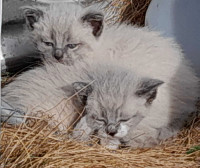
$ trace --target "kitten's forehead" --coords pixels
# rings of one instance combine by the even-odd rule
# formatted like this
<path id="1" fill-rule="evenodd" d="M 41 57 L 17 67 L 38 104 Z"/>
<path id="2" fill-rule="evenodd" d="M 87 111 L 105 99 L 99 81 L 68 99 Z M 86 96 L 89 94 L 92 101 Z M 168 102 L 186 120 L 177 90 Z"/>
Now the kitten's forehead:
<path id="1" fill-rule="evenodd" d="M 46 9 L 46 14 L 53 16 L 58 17 L 62 16 L 69 17 L 72 19 L 76 18 L 80 16 L 84 10 L 81 6 L 74 3 L 52 3 L 54 4 L 49 4 L 51 5 L 47 8 Z"/>
<path id="2" fill-rule="evenodd" d="M 130 73 L 125 70 L 119 68 L 119 71 L 118 69 L 110 70 L 111 69 L 105 70 L 105 73 L 102 73 L 103 70 L 104 72 L 105 66 L 104 69 L 100 71 L 101 73 L 102 74 L 95 74 L 96 78 L 96 82 L 94 82 L 94 86 L 93 95 L 94 101 L 98 102 L 100 111 L 103 109 L 106 111 L 109 111 L 109 114 L 116 114 L 120 115 L 121 112 L 128 111 L 133 111 L 134 107 L 138 104 L 138 105 L 141 104 L 139 99 L 138 98 L 135 94 L 137 87 L 138 84 L 140 80 L 136 75 L 131 72 Z"/>
<path id="3" fill-rule="evenodd" d="M 54 3 L 56 4 L 52 4 L 48 7 L 44 9 L 42 9 L 43 11 L 43 17 L 41 17 L 38 24 L 41 26 L 43 26 L 43 28 L 49 31 L 53 30 L 52 29 L 56 30 L 56 33 L 61 34 L 63 34 L 72 27 L 73 24 L 79 21 L 82 13 L 84 11 L 82 7 L 78 5 L 65 3 Z"/>
<path id="4" fill-rule="evenodd" d="M 134 115 L 135 115 L 139 112 L 144 108 L 144 102 L 140 100 L 137 99 L 139 98 L 132 96 L 127 96 L 127 97 L 123 99 L 119 98 L 109 97 L 109 98 L 104 100 L 104 101 L 99 102 L 99 100 L 98 99 L 99 107 L 100 108 L 95 108 L 94 112 L 96 113 L 97 111 L 98 116 L 103 118 L 107 119 L 108 123 L 114 123 L 121 119 L 125 119 L 130 118 Z"/>
<path id="5" fill-rule="evenodd" d="M 34 24 L 34 31 L 32 31 L 32 36 L 35 41 L 41 40 L 54 42 L 56 45 L 58 42 L 60 47 L 66 45 L 67 42 L 72 43 L 80 43 L 89 44 L 95 42 L 94 36 L 93 36 L 92 32 L 92 28 L 86 24 L 83 23 L 82 18 L 87 12 L 88 10 L 87 8 L 83 8 L 80 6 L 76 4 L 63 3 L 59 4 L 54 4 L 47 8 L 42 10 L 43 11 L 43 15 L 44 16 L 40 17 L 39 21 Z"/>
<path id="6" fill-rule="evenodd" d="M 97 102 L 98 105 L 97 106 L 99 115 L 105 118 L 108 118 L 113 120 L 114 121 L 117 117 L 121 115 L 121 111 L 122 112 L 125 105 L 126 105 L 127 97 L 117 97 L 112 94 L 108 94 L 110 93 L 108 92 L 105 94 L 96 94 L 96 97 L 94 101 Z"/>

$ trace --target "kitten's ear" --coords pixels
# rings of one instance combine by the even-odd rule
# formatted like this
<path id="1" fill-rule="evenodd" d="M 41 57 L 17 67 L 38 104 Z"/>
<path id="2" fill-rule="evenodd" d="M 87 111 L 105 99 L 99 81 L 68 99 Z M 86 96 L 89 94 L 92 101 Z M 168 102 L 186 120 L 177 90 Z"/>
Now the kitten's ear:
<path id="1" fill-rule="evenodd" d="M 86 14 L 81 18 L 83 22 L 86 22 L 90 24 L 93 29 L 93 34 L 95 37 L 99 37 L 101 34 L 103 30 L 103 25 L 104 15 L 101 13 L 95 12 L 91 12 Z"/>
<path id="2" fill-rule="evenodd" d="M 29 7 L 22 7 L 23 12 L 26 23 L 29 29 L 32 30 L 34 29 L 34 23 L 37 22 L 38 22 L 39 18 L 43 16 L 43 14 L 42 10 L 41 10 L 37 8 L 31 7 L 27 6 Z"/>
<path id="3" fill-rule="evenodd" d="M 88 84 L 90 83 L 80 82 L 73 82 L 75 83 L 71 83 L 73 84 L 69 86 L 65 86 L 61 88 L 67 95 L 68 96 L 72 96 L 77 93 L 77 96 L 79 101 L 82 105 L 86 105 L 87 99 L 87 98 L 89 95 L 93 90 L 92 86 L 90 85 Z"/>
<path id="4" fill-rule="evenodd" d="M 156 98 L 157 92 L 158 87 L 164 83 L 163 81 L 155 79 L 143 79 L 140 84 L 139 83 L 138 89 L 135 94 L 140 97 L 142 97 L 146 99 L 148 104 L 152 103 L 152 101 Z"/>

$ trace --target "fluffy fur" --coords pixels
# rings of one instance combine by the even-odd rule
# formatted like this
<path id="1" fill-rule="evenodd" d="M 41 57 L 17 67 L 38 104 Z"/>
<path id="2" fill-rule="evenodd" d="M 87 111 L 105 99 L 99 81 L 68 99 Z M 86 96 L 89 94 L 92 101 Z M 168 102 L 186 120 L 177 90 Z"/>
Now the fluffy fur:
<path id="1" fill-rule="evenodd" d="M 166 82 L 168 82 L 177 76 L 185 81 L 184 76 L 191 76 L 191 82 L 197 80 L 186 60 L 184 59 L 182 51 L 176 43 L 172 39 L 164 38 L 157 32 L 150 31 L 146 28 L 139 28 L 122 24 L 120 25 L 108 26 L 103 23 L 103 14 L 95 9 L 89 8 L 83 8 L 76 4 L 71 4 L 65 3 L 63 4 L 53 4 L 46 8 L 42 9 L 34 8 L 34 11 L 40 10 L 38 15 L 42 15 L 37 21 L 33 23 L 32 37 L 36 42 L 40 51 L 45 55 L 52 58 L 53 52 L 48 51 L 53 51 L 52 47 L 45 46 L 44 41 L 52 41 L 52 34 L 56 40 L 55 44 L 60 44 L 68 39 L 72 40 L 71 44 L 82 44 L 75 50 L 68 50 L 71 54 L 66 54 L 61 60 L 65 63 L 71 65 L 82 59 L 93 58 L 107 59 L 107 61 L 112 61 L 116 59 L 123 65 L 132 69 L 139 74 L 155 78 L 159 78 Z M 100 19 L 102 25 L 98 37 L 92 33 L 95 27 L 91 27 L 91 22 L 83 22 L 83 18 L 93 21 Z M 67 43 L 63 43 L 59 48 L 65 47 Z M 29 7 L 26 11 L 32 11 Z M 37 14 L 39 12 L 33 12 Z M 44 49 L 41 49 L 43 45 Z M 189 82 L 190 80 L 185 80 Z"/>
<path id="2" fill-rule="evenodd" d="M 30 32 L 30 36 L 31 40 L 35 43 L 37 49 L 45 59 L 45 60 L 49 60 L 54 62 L 58 60 L 63 63 L 70 65 L 79 60 L 85 57 L 92 51 L 91 48 L 92 44 L 97 41 L 102 28 L 100 27 L 94 30 L 92 26 L 94 24 L 98 27 L 98 20 L 102 21 L 101 16 L 103 16 L 99 13 L 94 13 L 97 15 L 88 15 L 88 8 L 84 9 L 80 6 L 76 4 L 70 3 L 54 3 L 46 7 L 34 7 L 28 6 L 23 8 L 24 12 L 24 16 L 28 27 Z M 91 22 L 94 20 L 95 18 L 95 22 Z"/>
<path id="3" fill-rule="evenodd" d="M 54 126 L 61 122 L 62 122 L 59 128 L 63 130 L 69 127 L 76 120 L 78 116 L 82 111 L 81 106 L 79 109 L 73 105 L 74 98 L 69 98 L 74 95 L 67 96 L 64 91 L 61 90 L 61 87 L 67 84 L 71 84 L 71 80 L 70 77 L 72 76 L 73 72 L 70 73 L 65 65 L 59 63 L 51 64 L 46 63 L 43 67 L 39 67 L 24 73 L 18 77 L 13 82 L 6 86 L 2 90 L 2 99 L 12 105 L 13 108 L 18 109 L 26 113 L 27 116 L 34 116 L 43 112 L 53 117 L 51 124 Z"/>
<path id="4" fill-rule="evenodd" d="M 189 121 L 189 116 L 196 110 L 195 105 L 197 98 L 199 95 L 199 85 L 198 80 L 191 70 L 189 66 L 182 63 L 174 74 L 171 74 L 171 78 L 167 78 L 169 73 L 161 75 L 159 69 L 154 73 L 158 72 L 156 76 L 152 73 L 153 69 L 146 69 L 147 72 L 143 73 L 137 73 L 139 69 L 143 70 L 146 66 L 142 66 L 134 71 L 129 68 L 128 72 L 133 76 L 127 76 L 123 74 L 123 70 L 119 68 L 115 70 L 113 74 L 110 69 L 106 73 L 102 73 L 102 77 L 97 81 L 102 81 L 95 88 L 91 95 L 89 95 L 86 108 L 88 111 L 87 115 L 81 119 L 81 120 L 77 125 L 76 130 L 88 130 L 86 136 L 81 136 L 79 131 L 74 133 L 74 137 L 78 137 L 82 140 L 88 140 L 89 136 L 87 135 L 97 134 L 97 136 L 101 137 L 101 143 L 106 145 L 110 148 L 117 148 L 122 142 L 133 147 L 147 147 L 152 146 L 158 143 L 162 140 L 174 135 L 182 128 L 185 123 Z M 147 106 L 145 99 L 139 99 L 133 96 L 136 91 L 137 87 L 133 87 L 140 85 L 142 76 L 155 79 L 158 79 L 164 82 L 158 89 L 156 96 L 151 105 Z M 121 131 L 114 136 L 110 136 L 106 133 L 105 129 L 107 125 L 104 125 L 105 117 L 102 122 L 102 112 L 107 110 L 107 116 L 108 122 L 118 123 L 115 119 L 119 119 L 116 113 L 116 109 L 129 116 L 128 118 L 138 112 L 137 117 L 127 123 L 123 123 L 119 128 Z M 123 67 L 128 64 L 117 63 L 117 59 L 114 64 L 119 64 Z M 102 126 L 97 120 L 96 126 L 94 118 L 100 119 Z M 99 132 L 96 132 L 97 128 L 99 128 Z M 134 77 L 134 73 L 138 75 Z M 98 117 L 92 117 L 92 115 L 96 116 Z M 101 69 L 107 69 L 106 67 Z M 161 70 L 164 67 L 160 67 Z M 173 66 L 173 64 L 169 66 Z"/>
<path id="5" fill-rule="evenodd" d="M 146 28 L 138 28 L 126 25 L 106 26 L 100 35 L 94 37 L 94 29 L 87 23 L 83 24 L 80 20 L 80 16 L 92 16 L 90 10 L 83 15 L 81 14 L 83 9 L 78 12 L 70 12 L 67 14 L 65 10 L 61 18 L 62 11 L 60 7 L 57 15 L 51 12 L 38 22 L 34 23 L 35 37 L 41 38 L 49 36 L 49 32 L 55 27 L 58 32 L 69 31 L 70 39 L 76 39 L 76 43 L 81 42 L 83 48 L 73 56 L 64 56 L 62 60 L 68 64 L 74 64 L 71 68 L 60 64 L 54 64 L 54 66 L 47 66 L 44 68 L 33 70 L 22 76 L 3 90 L 4 98 L 16 106 L 25 107 L 43 102 L 47 98 L 55 98 L 46 105 L 50 108 L 49 103 L 53 101 L 52 107 L 57 101 L 60 96 L 61 100 L 66 92 L 58 88 L 74 82 L 91 82 L 92 80 L 103 81 L 108 81 L 104 84 L 100 85 L 94 83 L 93 87 L 100 90 L 93 90 L 92 94 L 87 97 L 84 95 L 80 95 L 76 102 L 81 98 L 85 101 L 80 105 L 86 105 L 86 109 L 91 106 L 91 113 L 98 115 L 99 111 L 102 111 L 95 102 L 100 102 L 108 111 L 110 106 L 118 107 L 120 102 L 127 104 L 127 113 L 134 113 L 137 108 L 141 113 L 141 122 L 138 118 L 138 122 L 135 126 L 131 121 L 132 126 L 122 125 L 119 128 L 124 136 L 122 141 L 117 137 L 108 135 L 101 131 L 97 132 L 101 139 L 102 144 L 110 144 L 115 143 L 114 148 L 118 147 L 123 141 L 128 145 L 135 147 L 150 146 L 177 133 L 184 124 L 191 112 L 195 111 L 195 105 L 196 99 L 199 95 L 199 85 L 198 80 L 189 64 L 184 58 L 183 54 L 177 44 L 171 39 L 161 37 L 159 33 L 150 31 Z M 147 77 L 151 79 L 157 79 L 164 82 L 158 89 L 156 97 L 151 106 L 146 107 L 144 101 L 139 103 L 135 96 L 128 100 L 124 100 L 123 97 L 129 98 L 141 82 L 143 77 Z M 88 139 L 90 135 L 94 132 L 95 125 L 90 123 L 94 120 L 89 120 L 87 115 L 80 120 L 76 127 L 79 129 L 84 129 L 88 131 L 82 139 Z M 114 67 L 122 67 L 122 72 L 105 67 L 90 71 L 90 66 L 99 67 L 99 64 L 93 65 L 92 60 L 102 65 L 112 63 Z M 124 69 L 127 69 L 128 74 L 135 72 L 126 80 L 123 76 Z M 89 61 L 88 66 L 84 67 L 81 62 L 85 61 Z M 64 37 L 62 32 L 59 37 Z M 97 96 L 98 91 L 102 96 Z M 110 116 L 114 111 L 108 113 Z M 80 7 L 75 7 L 75 11 Z M 63 23 L 63 27 L 62 25 L 56 23 Z M 41 35 L 46 32 L 47 34 Z M 108 138 L 109 142 L 106 142 Z"/>
<path id="6" fill-rule="evenodd" d="M 100 143 L 114 149 L 124 144 L 129 146 L 136 147 L 152 146 L 169 137 L 177 133 L 187 120 L 191 112 L 195 110 L 195 102 L 198 95 L 198 87 L 196 79 L 191 72 L 189 78 L 193 76 L 194 82 L 189 79 L 185 80 L 178 76 L 174 79 L 166 82 L 159 78 L 152 79 L 148 76 L 143 76 L 135 72 L 129 68 L 125 68 L 123 64 L 119 66 L 118 61 L 111 62 L 106 62 L 97 58 L 79 62 L 73 66 L 66 66 L 59 63 L 47 64 L 42 68 L 37 68 L 23 74 L 2 90 L 2 98 L 10 103 L 15 107 L 24 110 L 28 108 L 31 115 L 40 110 L 48 109 L 54 106 L 64 98 L 70 97 L 79 91 L 75 99 L 68 101 L 68 105 L 61 114 L 56 110 L 47 111 L 48 113 L 56 115 L 53 117 L 59 122 L 68 115 L 72 113 L 71 118 L 64 119 L 63 126 L 69 126 L 78 116 L 74 108 L 80 112 L 85 106 L 86 112 L 76 126 L 72 137 L 82 140 L 87 140 L 94 134 L 100 138 Z M 150 98 L 143 90 L 150 88 Z M 152 85 L 154 80 L 159 84 L 154 87 L 147 87 Z M 115 133 L 110 134 L 108 130 L 113 130 L 117 129 Z M 146 85 L 143 81 L 149 81 Z M 112 126 L 108 128 L 108 124 L 112 124 Z M 137 93 L 145 93 L 144 95 Z M 81 131 L 84 130 L 85 134 Z"/>
<path id="7" fill-rule="evenodd" d="M 112 62 L 135 72 L 139 76 L 146 76 L 150 78 L 157 79 L 165 82 L 159 89 L 156 100 L 154 101 L 151 112 L 147 118 L 143 120 L 144 127 L 143 130 L 148 130 L 150 127 L 149 133 L 154 136 L 160 131 L 152 128 L 160 128 L 164 125 L 169 125 L 173 127 L 173 131 L 168 129 L 161 131 L 160 136 L 162 140 L 176 133 L 181 128 L 191 112 L 195 111 L 195 103 L 197 98 L 200 94 L 199 89 L 199 79 L 197 78 L 190 65 L 185 58 L 179 46 L 171 39 L 162 37 L 158 32 L 149 31 L 148 28 L 139 28 L 120 24 L 122 25 L 108 26 L 104 25 L 104 30 L 97 40 L 90 46 L 92 49 L 92 54 L 88 53 L 88 58 L 103 60 L 107 62 Z M 147 143 L 146 140 L 150 139 L 148 133 L 146 136 L 142 136 L 138 143 L 140 143 L 131 146 L 142 146 L 140 145 L 150 146 L 151 142 Z"/>

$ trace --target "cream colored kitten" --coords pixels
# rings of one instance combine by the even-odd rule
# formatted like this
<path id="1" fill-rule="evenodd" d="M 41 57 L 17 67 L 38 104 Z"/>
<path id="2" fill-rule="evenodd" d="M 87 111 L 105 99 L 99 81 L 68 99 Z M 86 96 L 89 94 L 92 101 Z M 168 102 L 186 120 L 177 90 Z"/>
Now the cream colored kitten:
<path id="1" fill-rule="evenodd" d="M 57 61 L 71 65 L 77 60 L 83 59 L 87 55 L 92 51 L 91 45 L 98 40 L 103 28 L 102 21 L 103 23 L 103 15 L 98 12 L 94 12 L 89 11 L 74 3 L 53 3 L 48 6 L 42 7 L 31 6 L 23 7 L 25 20 L 30 32 L 30 39 L 34 42 L 37 49 L 41 54 L 45 60 Z"/>

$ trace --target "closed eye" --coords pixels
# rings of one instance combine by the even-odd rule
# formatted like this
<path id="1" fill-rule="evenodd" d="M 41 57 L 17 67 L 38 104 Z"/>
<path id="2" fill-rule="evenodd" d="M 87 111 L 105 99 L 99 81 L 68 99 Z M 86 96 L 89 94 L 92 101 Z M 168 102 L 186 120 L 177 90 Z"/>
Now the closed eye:
<path id="1" fill-rule="evenodd" d="M 134 115 L 130 118 L 121 119 L 117 122 L 126 122 L 133 118 L 137 116 L 138 115 Z"/>
<path id="2" fill-rule="evenodd" d="M 126 122 L 130 120 L 130 118 L 126 119 L 120 119 L 119 122 Z"/>
<path id="3" fill-rule="evenodd" d="M 98 118 L 96 115 L 92 115 L 91 118 L 92 119 L 98 122 L 101 122 L 106 124 L 107 123 L 106 119 L 102 118 Z"/>
<path id="4" fill-rule="evenodd" d="M 96 121 L 102 122 L 106 124 L 107 122 L 105 119 L 101 118 L 97 118 Z"/>

